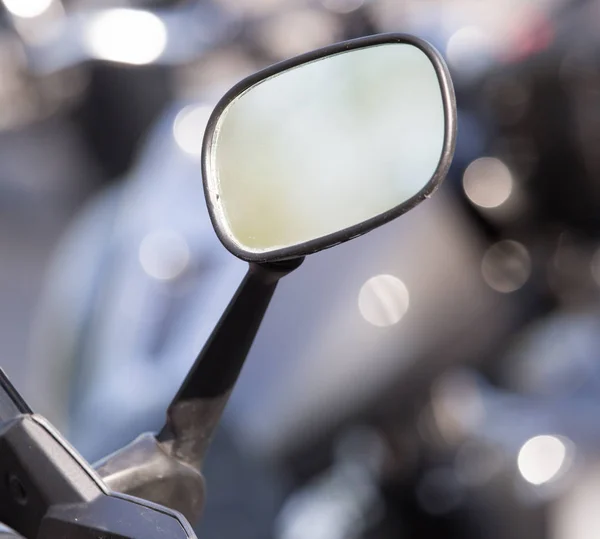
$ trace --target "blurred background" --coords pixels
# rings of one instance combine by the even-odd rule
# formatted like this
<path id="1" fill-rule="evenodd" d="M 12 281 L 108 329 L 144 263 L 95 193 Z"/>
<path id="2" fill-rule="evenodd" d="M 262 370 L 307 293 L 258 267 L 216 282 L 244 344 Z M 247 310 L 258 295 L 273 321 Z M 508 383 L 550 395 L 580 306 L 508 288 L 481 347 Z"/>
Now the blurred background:
<path id="1" fill-rule="evenodd" d="M 414 33 L 432 42 L 447 59 L 457 91 L 459 135 L 456 157 L 448 179 L 435 197 L 400 219 L 354 241 L 313 256 L 280 284 L 207 460 L 208 504 L 197 533 L 202 537 L 298 539 L 423 538 L 434 536 L 493 539 L 595 539 L 600 521 L 600 237 L 600 0 L 214 0 L 188 1 L 2 0 L 0 26 L 0 327 L 2 366 L 35 409 L 53 421 L 91 462 L 163 423 L 166 407 L 245 272 L 245 265 L 225 251 L 214 235 L 205 210 L 199 166 L 200 144 L 208 115 L 222 93 L 241 78 L 273 62 L 343 39 L 389 31 Z"/>

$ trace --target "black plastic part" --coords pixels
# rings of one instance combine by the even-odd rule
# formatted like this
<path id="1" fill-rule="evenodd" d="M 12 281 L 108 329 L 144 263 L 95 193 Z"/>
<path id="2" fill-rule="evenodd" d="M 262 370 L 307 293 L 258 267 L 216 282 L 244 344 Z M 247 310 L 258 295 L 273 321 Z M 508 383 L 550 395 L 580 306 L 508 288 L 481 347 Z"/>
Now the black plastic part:
<path id="1" fill-rule="evenodd" d="M 123 538 L 138 539 L 179 539 L 195 537 L 190 527 L 177 520 L 168 512 L 139 503 L 136 499 L 116 496 L 99 496 L 89 503 L 53 506 L 45 517 L 37 537 L 41 539 L 55 539 L 64 537 L 70 539 L 119 539 Z"/>
<path id="2" fill-rule="evenodd" d="M 46 513 L 52 505 L 59 504 L 85 503 L 105 493 L 64 447 L 59 444 L 46 428 L 29 415 L 22 415 L 3 424 L 0 434 L 0 521 L 27 537 L 35 537 Z"/>
<path id="3" fill-rule="evenodd" d="M 166 506 L 183 514 L 189 522 L 194 523 L 200 518 L 204 501 L 204 481 L 200 470 L 182 462 L 171 455 L 165 447 L 151 433 L 145 433 L 131 443 L 95 465 L 96 470 L 110 489 Z"/>
<path id="4" fill-rule="evenodd" d="M 167 422 L 157 438 L 178 459 L 197 468 L 200 467 L 212 436 L 261 323 L 279 279 L 299 267 L 303 260 L 299 258 L 288 262 L 265 265 L 251 264 L 246 275 L 170 406 L 167 413 Z"/>
<path id="5" fill-rule="evenodd" d="M 445 177 L 451 164 L 456 144 L 456 101 L 452 81 L 447 67 L 441 55 L 426 41 L 411 35 L 396 33 L 386 33 L 360 38 L 333 44 L 273 65 L 246 78 L 231 88 L 218 103 L 208 122 L 203 142 L 202 153 L 202 167 L 204 191 L 210 218 L 220 240 L 227 249 L 237 257 L 249 262 L 266 263 L 291 259 L 304 256 L 339 244 L 366 233 L 388 222 L 405 213 L 433 194 Z M 423 51 L 431 61 L 438 78 L 444 107 L 445 127 L 443 149 L 437 169 L 428 183 L 421 191 L 403 203 L 371 219 L 332 234 L 292 246 L 265 252 L 246 251 L 234 242 L 226 232 L 215 209 L 216 190 L 211 188 L 213 175 L 211 159 L 213 154 L 213 147 L 220 118 L 230 105 L 242 94 L 257 84 L 280 73 L 323 58 L 363 48 L 393 43 L 411 45 Z"/>
<path id="6" fill-rule="evenodd" d="M 0 532 L 0 536 L 15 537 L 21 536 L 27 539 L 56 539 L 60 537 L 72 539 L 193 539 L 195 535 L 188 522 L 179 513 L 147 501 L 111 492 L 101 479 L 77 453 L 44 418 L 24 412 L 30 409 L 3 373 L 0 376 L 0 406 L 3 416 L 0 425 L 0 521 L 11 528 L 17 534 Z"/>
<path id="7" fill-rule="evenodd" d="M 42 417 L 23 414 L 3 424 L 0 433 L 0 520 L 25 538 L 50 539 L 65 537 L 72 539 L 124 538 L 139 539 L 186 539 L 195 537 L 191 528 L 183 516 L 176 512 L 143 500 L 112 493 L 95 473 Z"/>

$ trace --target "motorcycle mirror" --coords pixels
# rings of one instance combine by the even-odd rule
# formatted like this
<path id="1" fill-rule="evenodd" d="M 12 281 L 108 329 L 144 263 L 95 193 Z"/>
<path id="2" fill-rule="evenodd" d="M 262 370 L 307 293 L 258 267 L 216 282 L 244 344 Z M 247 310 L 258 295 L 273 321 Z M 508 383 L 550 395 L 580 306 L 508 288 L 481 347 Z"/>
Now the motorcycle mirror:
<path id="1" fill-rule="evenodd" d="M 111 488 L 172 507 L 194 522 L 202 510 L 205 489 L 200 470 L 212 436 L 236 382 L 279 280 L 299 267 L 305 255 L 351 239 L 401 215 L 432 194 L 446 175 L 454 151 L 456 131 L 456 108 L 450 76 L 441 57 L 429 44 L 415 37 L 399 34 L 387 34 L 343 42 L 272 66 L 240 82 L 222 98 L 209 120 L 203 143 L 202 166 L 209 213 L 219 238 L 232 253 L 249 262 L 248 271 L 168 408 L 166 423 L 157 435 L 144 435 L 98 464 L 97 470 Z"/>
<path id="2" fill-rule="evenodd" d="M 212 222 L 221 241 L 235 256 L 250 262 L 272 262 L 304 256 L 361 235 L 403 214 L 431 195 L 445 177 L 454 152 L 456 129 L 456 106 L 450 77 L 440 54 L 427 43 L 410 35 L 385 34 L 336 44 L 272 66 L 238 83 L 220 101 L 208 122 L 203 143 L 202 163 L 205 193 Z"/>

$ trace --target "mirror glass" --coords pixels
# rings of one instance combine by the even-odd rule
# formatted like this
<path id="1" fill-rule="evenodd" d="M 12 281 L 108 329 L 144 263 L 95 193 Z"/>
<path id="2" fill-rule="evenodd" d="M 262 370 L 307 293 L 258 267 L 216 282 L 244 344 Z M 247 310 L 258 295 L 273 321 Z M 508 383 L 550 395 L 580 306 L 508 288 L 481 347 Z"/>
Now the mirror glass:
<path id="1" fill-rule="evenodd" d="M 339 53 L 281 72 L 254 85 L 233 100 L 223 111 L 214 128 L 206 167 L 208 194 L 221 229 L 240 250 L 252 253 L 262 253 L 302 244 L 343 230 L 373 218 L 406 202 L 426 187 L 438 167 L 444 146 L 445 116 L 443 96 L 437 73 L 429 57 L 419 47 L 404 43 L 386 43 Z"/>

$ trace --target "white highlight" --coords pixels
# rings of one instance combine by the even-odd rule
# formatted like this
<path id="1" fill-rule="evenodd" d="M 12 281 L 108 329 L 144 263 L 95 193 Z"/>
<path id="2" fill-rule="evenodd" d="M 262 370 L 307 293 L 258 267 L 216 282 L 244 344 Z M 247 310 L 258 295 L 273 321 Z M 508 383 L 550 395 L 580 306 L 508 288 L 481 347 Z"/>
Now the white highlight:
<path id="1" fill-rule="evenodd" d="M 399 322 L 407 312 L 409 305 L 409 294 L 408 290 L 402 281 L 395 276 L 383 274 L 374 277 L 368 280 L 362 287 L 360 291 L 358 303 L 360 312 L 364 319 L 375 326 L 384 327 L 390 326 Z"/>
<path id="2" fill-rule="evenodd" d="M 13 15 L 22 18 L 35 18 L 45 13 L 51 7 L 53 0 L 2 0 L 7 10 Z"/>
<path id="3" fill-rule="evenodd" d="M 548 435 L 541 435 L 529 439 L 522 447 L 519 453 L 517 462 L 520 473 L 526 481 L 534 485 L 541 485 L 556 479 L 564 468 L 567 460 L 567 448 L 564 442 L 556 436 Z"/>
<path id="4" fill-rule="evenodd" d="M 472 162 L 467 168 L 463 177 L 463 187 L 467 196 L 472 203 L 483 208 L 495 208 L 507 201 L 511 194 L 513 189 L 513 178 L 509 169 L 502 161 L 496 158 L 486 157 L 482 157 Z"/>
<path id="5" fill-rule="evenodd" d="M 96 58 L 116 62 L 134 65 L 141 65 L 148 64 L 156 60 L 164 52 L 167 42 L 167 30 L 162 21 L 155 15 L 147 11 L 131 9 L 112 9 L 95 14 L 88 23 L 85 29 L 84 36 L 85 44 L 90 53 Z"/>

